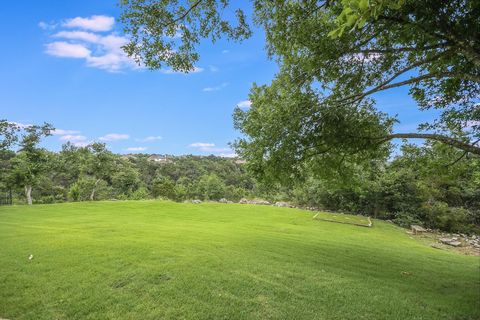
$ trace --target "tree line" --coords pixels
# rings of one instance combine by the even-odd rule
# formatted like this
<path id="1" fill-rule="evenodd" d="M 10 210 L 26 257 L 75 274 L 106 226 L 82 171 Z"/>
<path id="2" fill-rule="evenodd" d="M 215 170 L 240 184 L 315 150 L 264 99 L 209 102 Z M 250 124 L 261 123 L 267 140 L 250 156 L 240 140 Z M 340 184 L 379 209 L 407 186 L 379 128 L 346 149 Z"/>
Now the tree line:
<path id="1" fill-rule="evenodd" d="M 236 159 L 208 156 L 169 156 L 167 162 L 155 162 L 146 154 L 124 155 L 114 154 L 102 143 L 93 143 L 84 147 L 78 147 L 66 142 L 58 153 L 40 147 L 41 139 L 50 134 L 53 129 L 49 124 L 21 128 L 3 119 L 0 123 L 0 191 L 12 191 L 14 203 L 41 204 L 74 201 L 164 199 L 175 201 L 183 201 L 195 199 L 215 201 L 223 199 L 236 202 L 243 198 L 262 198 L 271 202 L 286 201 L 296 205 L 371 216 L 380 219 L 387 219 L 406 227 L 413 223 L 449 231 L 476 232 L 480 231 L 480 161 L 478 157 L 462 156 L 463 152 L 437 142 L 430 142 L 422 146 L 404 143 L 394 158 L 375 159 L 361 165 L 348 161 L 340 168 L 320 177 L 312 171 L 305 170 L 288 184 L 256 179 L 250 164 Z"/>

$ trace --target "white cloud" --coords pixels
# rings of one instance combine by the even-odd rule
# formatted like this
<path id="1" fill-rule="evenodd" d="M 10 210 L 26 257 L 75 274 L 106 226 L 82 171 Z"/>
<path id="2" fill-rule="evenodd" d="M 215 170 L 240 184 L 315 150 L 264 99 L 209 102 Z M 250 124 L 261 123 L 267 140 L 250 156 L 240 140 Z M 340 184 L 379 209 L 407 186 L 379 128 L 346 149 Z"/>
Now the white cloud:
<path id="1" fill-rule="evenodd" d="M 101 36 L 98 35 L 94 33 L 83 31 L 61 31 L 53 35 L 53 37 L 69 39 L 74 40 L 81 40 L 93 43 L 98 43 L 101 37 Z"/>
<path id="2" fill-rule="evenodd" d="M 210 64 L 209 69 L 211 72 L 218 72 L 220 69 L 218 67 L 211 65 Z"/>
<path id="3" fill-rule="evenodd" d="M 24 129 L 28 127 L 32 126 L 32 124 L 26 124 L 17 122 L 13 122 L 9 121 L 8 123 L 12 125 L 14 125 L 19 128 L 22 129 Z"/>
<path id="4" fill-rule="evenodd" d="M 60 137 L 60 140 L 64 141 L 77 142 L 85 141 L 88 139 L 85 136 L 81 135 L 64 135 Z"/>
<path id="5" fill-rule="evenodd" d="M 128 38 L 117 34 L 113 32 L 105 35 L 97 33 L 99 31 L 107 31 L 112 29 L 114 24 L 114 19 L 110 17 L 100 16 L 94 16 L 90 18 L 77 18 L 69 20 L 62 25 L 65 27 L 73 27 L 77 24 L 80 29 L 92 30 L 91 31 L 71 30 L 61 30 L 51 36 L 60 40 L 46 44 L 46 53 L 53 56 L 65 58 L 80 58 L 85 60 L 87 66 L 109 71 L 110 72 L 118 72 L 124 69 L 143 69 L 133 59 L 127 56 L 121 47 L 128 43 Z"/>
<path id="6" fill-rule="evenodd" d="M 188 146 L 191 147 L 200 148 L 209 147 L 213 147 L 216 145 L 212 143 L 196 142 L 198 143 L 193 143 Z"/>
<path id="7" fill-rule="evenodd" d="M 250 100 L 243 100 L 245 101 L 241 101 L 237 103 L 237 106 L 242 109 L 247 109 L 251 107 L 252 103 Z"/>
<path id="8" fill-rule="evenodd" d="M 218 156 L 228 158 L 234 158 L 239 156 L 235 153 L 233 152 L 231 153 L 222 153 L 218 154 Z"/>
<path id="9" fill-rule="evenodd" d="M 233 151 L 229 148 L 223 148 L 215 147 L 217 146 L 213 143 L 197 142 L 198 143 L 193 143 L 188 146 L 191 147 L 196 148 L 200 151 L 213 154 L 217 154 L 218 156 L 227 157 L 233 157 Z"/>
<path id="10" fill-rule="evenodd" d="M 72 135 L 80 133 L 80 131 L 72 130 L 54 129 L 56 130 L 51 131 L 51 134 L 54 135 Z"/>
<path id="11" fill-rule="evenodd" d="M 108 134 L 99 138 L 99 140 L 104 141 L 113 141 L 126 140 L 130 138 L 131 137 L 127 134 L 123 134 L 111 133 L 109 134 Z"/>
<path id="12" fill-rule="evenodd" d="M 135 152 L 144 151 L 148 148 L 144 147 L 131 147 L 124 149 L 127 151 Z"/>
<path id="13" fill-rule="evenodd" d="M 84 59 L 86 66 L 101 69 L 110 72 L 119 72 L 123 70 L 140 70 L 146 68 L 142 65 L 140 65 L 127 55 L 122 48 L 125 45 L 129 42 L 128 38 L 113 31 L 115 24 L 115 20 L 113 17 L 101 15 L 96 15 L 89 17 L 78 17 L 66 20 L 60 24 L 48 24 L 44 22 L 39 23 L 39 27 L 45 30 L 51 30 L 63 27 L 64 29 L 57 32 L 51 36 L 56 40 L 46 44 L 46 53 L 55 57 L 70 58 L 79 58 Z M 166 74 L 187 74 L 170 69 L 166 69 L 159 72 Z M 190 73 L 198 73 L 204 71 L 204 69 L 196 66 Z M 69 30 L 74 27 L 77 30 Z"/>
<path id="14" fill-rule="evenodd" d="M 49 23 L 42 21 L 38 23 L 38 25 L 41 29 L 46 30 L 52 30 L 56 28 L 57 26 L 57 24 L 53 23 Z"/>
<path id="15" fill-rule="evenodd" d="M 88 146 L 91 142 L 92 141 L 88 141 L 86 137 L 82 135 L 67 134 L 60 137 L 61 142 L 62 141 L 69 142 L 73 145 L 77 147 L 84 147 Z M 68 130 L 59 130 L 61 131 L 68 132 Z"/>
<path id="16" fill-rule="evenodd" d="M 207 87 L 202 89 L 202 91 L 207 92 L 219 91 L 220 90 L 226 87 L 227 85 L 228 87 L 228 83 L 225 82 L 218 86 L 212 87 Z"/>
<path id="17" fill-rule="evenodd" d="M 116 20 L 113 17 L 101 15 L 95 15 L 86 18 L 78 17 L 66 20 L 63 24 L 64 27 L 71 28 L 79 28 L 87 30 L 95 31 L 99 32 L 104 31 L 108 31 L 112 29 Z"/>
<path id="18" fill-rule="evenodd" d="M 137 139 L 137 141 L 144 142 L 150 142 L 157 141 L 163 139 L 161 136 L 149 136 L 143 139 Z"/>
<path id="19" fill-rule="evenodd" d="M 79 44 L 74 44 L 61 41 L 57 42 L 50 43 L 46 45 L 46 52 L 47 54 L 59 57 L 78 58 L 86 58 L 90 57 L 91 52 L 88 48 L 83 45 Z"/>

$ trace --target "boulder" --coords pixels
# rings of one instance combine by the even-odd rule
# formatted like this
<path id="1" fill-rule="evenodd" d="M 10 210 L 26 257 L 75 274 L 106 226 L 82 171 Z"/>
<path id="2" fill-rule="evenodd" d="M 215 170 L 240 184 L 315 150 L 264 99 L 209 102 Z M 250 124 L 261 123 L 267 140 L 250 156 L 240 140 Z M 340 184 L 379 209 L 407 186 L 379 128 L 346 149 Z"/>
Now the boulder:
<path id="1" fill-rule="evenodd" d="M 289 203 L 285 202 L 275 202 L 274 206 L 281 207 L 292 207 Z"/>
<path id="2" fill-rule="evenodd" d="M 218 201 L 221 203 L 228 203 L 228 200 L 224 198 L 223 198 Z"/>
<path id="3" fill-rule="evenodd" d="M 450 244 L 450 242 L 454 241 L 453 239 L 449 238 L 440 238 L 439 241 L 444 244 Z"/>
<path id="4" fill-rule="evenodd" d="M 413 234 L 418 235 L 416 234 L 421 234 L 427 231 L 427 230 L 422 227 L 418 225 L 411 225 L 411 230 Z"/>
<path id="5" fill-rule="evenodd" d="M 254 199 L 256 200 L 252 200 L 248 203 L 252 204 L 259 205 L 270 205 L 270 202 L 269 202 L 265 200 Z"/>
<path id="6" fill-rule="evenodd" d="M 453 241 L 448 244 L 455 247 L 460 247 L 462 244 L 462 242 L 458 241 Z"/>
<path id="7" fill-rule="evenodd" d="M 200 204 L 203 202 L 201 200 L 195 199 L 196 200 L 192 200 L 191 203 L 194 204 Z"/>

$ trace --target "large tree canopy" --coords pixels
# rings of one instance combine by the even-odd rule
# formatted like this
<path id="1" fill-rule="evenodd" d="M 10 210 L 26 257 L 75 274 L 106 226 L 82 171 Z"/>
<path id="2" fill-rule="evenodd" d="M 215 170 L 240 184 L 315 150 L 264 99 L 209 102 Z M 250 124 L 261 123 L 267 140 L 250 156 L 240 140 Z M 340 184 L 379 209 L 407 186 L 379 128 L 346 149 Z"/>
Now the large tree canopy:
<path id="1" fill-rule="evenodd" d="M 235 110 L 235 126 L 246 136 L 236 142 L 236 150 L 260 176 L 289 177 L 302 171 L 307 166 L 321 167 L 341 164 L 345 159 L 356 162 L 384 156 L 388 153 L 389 141 L 395 138 L 424 138 L 438 141 L 472 154 L 480 154 L 480 109 L 479 105 L 480 79 L 480 2 L 473 0 L 383 0 L 301 1 L 253 0 L 253 22 L 265 29 L 268 54 L 280 64 L 280 70 L 270 85 L 253 86 L 250 96 L 252 107 L 248 111 Z M 194 48 L 203 37 L 214 40 L 223 35 L 231 39 L 242 40 L 251 34 L 244 12 L 237 8 L 235 26 L 233 16 L 222 20 L 223 12 L 231 7 L 228 0 L 165 1 L 145 0 L 124 0 L 123 21 L 132 40 L 126 47 L 126 52 L 152 69 L 160 68 L 163 62 L 177 70 L 191 71 L 199 57 Z M 408 86 L 410 95 L 417 103 L 420 110 L 439 109 L 439 117 L 428 123 L 421 124 L 416 132 L 394 132 L 392 128 L 396 118 L 377 111 L 374 94 Z M 172 37 L 178 31 L 181 38 Z"/>

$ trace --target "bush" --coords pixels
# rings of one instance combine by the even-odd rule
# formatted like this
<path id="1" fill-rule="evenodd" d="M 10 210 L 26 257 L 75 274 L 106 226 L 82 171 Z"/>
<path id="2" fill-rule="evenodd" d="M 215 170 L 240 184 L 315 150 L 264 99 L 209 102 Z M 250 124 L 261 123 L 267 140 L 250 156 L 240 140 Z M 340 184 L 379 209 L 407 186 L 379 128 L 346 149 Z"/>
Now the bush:
<path id="1" fill-rule="evenodd" d="M 428 203 L 422 206 L 421 210 L 423 215 L 424 215 L 427 226 L 431 228 L 436 228 L 447 231 L 452 232 L 466 232 L 469 230 L 468 225 L 468 220 L 469 214 L 468 210 L 463 208 L 453 207 L 449 207 L 446 203 L 442 202 L 435 202 L 431 203 Z"/>
<path id="2" fill-rule="evenodd" d="M 140 187 L 140 188 L 133 192 L 130 198 L 133 200 L 143 200 L 148 199 L 150 198 L 150 194 L 148 190 L 144 187 Z"/>
<path id="3" fill-rule="evenodd" d="M 86 201 L 90 200 L 90 196 L 93 189 L 97 180 L 93 177 L 88 176 L 84 176 L 79 178 L 76 182 L 71 185 L 69 189 L 68 196 L 72 201 Z M 96 188 L 94 200 L 104 200 L 109 199 L 111 193 L 111 189 L 105 181 L 101 180 L 97 183 Z"/>
<path id="4" fill-rule="evenodd" d="M 396 212 L 398 213 L 393 213 L 393 222 L 398 225 L 405 228 L 409 228 L 412 224 L 421 225 L 423 225 L 422 221 L 417 217 L 411 214 L 412 213 L 402 212 Z"/>

